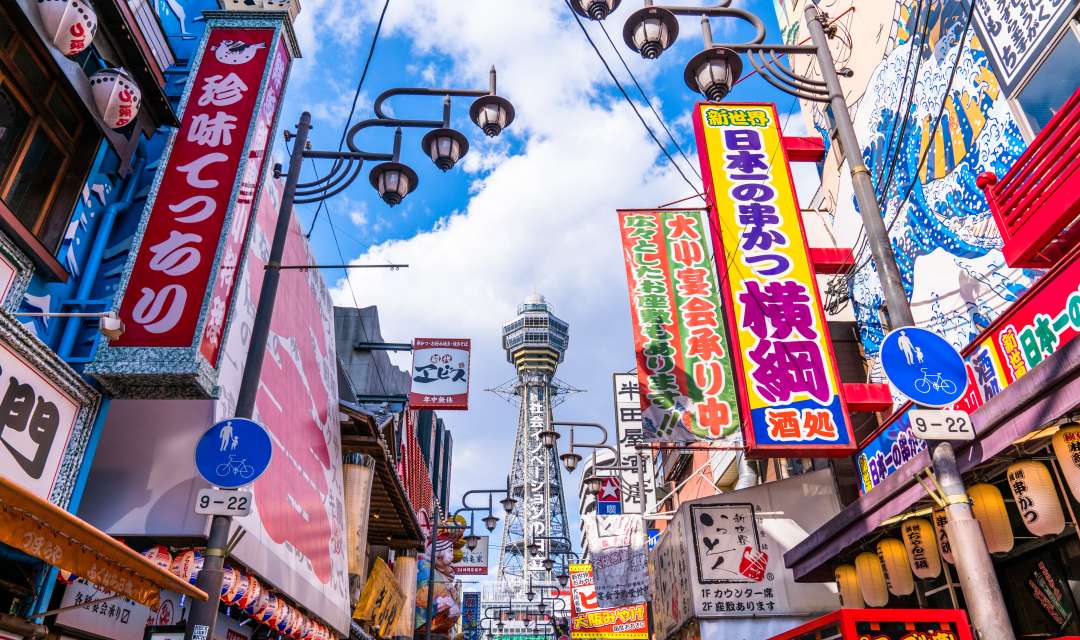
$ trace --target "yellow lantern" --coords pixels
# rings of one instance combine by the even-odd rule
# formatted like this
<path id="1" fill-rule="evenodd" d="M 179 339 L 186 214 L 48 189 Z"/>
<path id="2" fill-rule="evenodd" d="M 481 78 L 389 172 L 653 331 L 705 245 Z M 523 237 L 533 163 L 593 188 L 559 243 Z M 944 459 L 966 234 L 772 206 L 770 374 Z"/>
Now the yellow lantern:
<path id="1" fill-rule="evenodd" d="M 945 528 L 949 520 L 947 512 L 944 508 L 938 508 L 933 510 L 932 514 L 934 530 L 937 540 L 939 550 L 943 559 L 950 564 L 955 564 L 955 562 L 947 532 Z"/>
<path id="2" fill-rule="evenodd" d="M 346 555 L 349 574 L 365 577 L 367 571 L 368 535 L 371 495 L 375 462 L 373 457 L 360 453 L 350 453 L 345 456 L 343 468 L 346 526 Z"/>
<path id="3" fill-rule="evenodd" d="M 876 553 L 870 552 L 864 552 L 857 555 L 855 559 L 855 565 L 859 589 L 865 604 L 871 607 L 882 607 L 888 604 L 889 595 L 885 577 L 881 562 Z"/>
<path id="4" fill-rule="evenodd" d="M 395 580 L 405 596 L 404 600 L 406 604 L 402 609 L 393 625 L 393 633 L 387 635 L 412 638 L 415 631 L 415 620 L 413 604 L 416 599 L 417 576 L 418 570 L 417 557 L 400 554 L 395 558 L 393 569 Z"/>
<path id="5" fill-rule="evenodd" d="M 933 526 L 930 521 L 923 518 L 913 518 L 903 522 L 901 526 L 901 532 L 912 574 L 921 579 L 937 578 L 941 571 L 941 559 L 935 537 Z"/>
<path id="6" fill-rule="evenodd" d="M 914 591 L 914 582 L 912 572 L 908 562 L 906 549 L 903 542 L 894 538 L 884 538 L 876 546 L 876 551 L 884 572 L 888 589 L 892 594 L 900 596 L 909 595 Z"/>
<path id="7" fill-rule="evenodd" d="M 1061 427 L 1052 439 L 1052 446 L 1066 483 L 1075 499 L 1080 500 L 1080 423 L 1072 422 Z"/>
<path id="8" fill-rule="evenodd" d="M 986 483 L 979 483 L 968 488 L 968 494 L 972 502 L 972 508 L 973 514 L 980 524 L 988 548 L 991 553 L 1006 553 L 1012 550 L 1014 543 L 1014 538 L 1004 500 L 996 486 Z"/>
<path id="9" fill-rule="evenodd" d="M 1040 536 L 1058 535 L 1065 529 L 1065 517 L 1050 472 L 1044 463 L 1031 460 L 1023 460 L 1010 465 L 1007 470 L 1007 479 L 1018 510 L 1026 527 L 1033 535 Z"/>
<path id="10" fill-rule="evenodd" d="M 835 580 L 838 586 L 840 600 L 842 608 L 864 608 L 865 606 L 859 587 L 856 568 L 849 564 L 844 564 L 836 567 L 834 574 Z"/>

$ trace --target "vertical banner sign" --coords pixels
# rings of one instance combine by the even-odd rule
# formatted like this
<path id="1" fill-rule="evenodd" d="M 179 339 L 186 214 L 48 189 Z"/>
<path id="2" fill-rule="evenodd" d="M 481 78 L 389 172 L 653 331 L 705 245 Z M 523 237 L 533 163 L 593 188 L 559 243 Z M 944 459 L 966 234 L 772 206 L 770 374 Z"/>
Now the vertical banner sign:
<path id="1" fill-rule="evenodd" d="M 620 472 L 621 484 L 621 499 L 624 513 L 650 513 L 656 511 L 655 479 L 654 462 L 652 456 L 647 453 L 640 455 L 635 446 L 644 441 L 640 388 L 637 374 L 613 374 L 613 391 L 615 411 L 615 419 L 620 466 L 626 467 L 631 470 Z M 639 480 L 644 479 L 643 496 Z M 643 465 L 643 470 L 638 469 L 638 465 Z"/>
<path id="2" fill-rule="evenodd" d="M 463 640 L 481 640 L 483 633 L 480 627 L 480 592 L 465 592 L 462 596 L 462 616 Z"/>
<path id="3" fill-rule="evenodd" d="M 644 602 L 622 607 L 603 609 L 598 606 L 591 563 L 570 564 L 569 569 L 571 592 L 571 616 L 570 635 L 573 640 L 645 640 L 649 637 L 648 629 L 647 606 Z"/>
<path id="4" fill-rule="evenodd" d="M 699 439 L 732 445 L 741 445 L 740 429 L 731 364 L 725 337 L 725 328 L 705 213 L 699 210 L 671 210 L 663 211 L 623 210 L 618 213 L 628 282 L 641 400 L 643 429 L 645 440 L 685 442 Z"/>
<path id="5" fill-rule="evenodd" d="M 412 382 L 409 397 L 409 404 L 411 408 L 455 409 L 466 410 L 468 406 L 469 375 L 471 339 L 447 339 L 415 338 L 413 344 Z"/>
<path id="6" fill-rule="evenodd" d="M 732 348 L 735 354 L 736 383 L 749 454 L 831 457 L 851 455 L 855 445 L 806 240 L 775 109 L 773 104 L 700 104 L 696 107 L 694 124 L 702 167 L 722 250 L 718 255 L 725 314 L 731 324 Z"/>
<path id="7" fill-rule="evenodd" d="M 230 212 L 235 185 L 244 179 L 239 173 L 251 127 L 257 126 L 256 109 L 259 91 L 275 39 L 275 29 L 214 28 L 210 31 L 201 61 L 191 82 L 180 128 L 175 134 L 125 292 L 119 313 L 127 329 L 113 345 L 124 347 L 190 347 L 194 341 L 206 293 L 210 289 L 217 252 Z"/>

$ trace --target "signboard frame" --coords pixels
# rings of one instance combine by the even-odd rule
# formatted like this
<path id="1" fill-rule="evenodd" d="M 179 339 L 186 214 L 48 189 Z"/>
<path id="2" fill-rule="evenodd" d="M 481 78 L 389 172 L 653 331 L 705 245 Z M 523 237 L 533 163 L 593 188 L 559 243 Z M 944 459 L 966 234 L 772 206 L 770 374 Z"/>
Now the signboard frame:
<path id="1" fill-rule="evenodd" d="M 774 103 L 720 103 L 700 102 L 695 105 L 692 118 L 706 192 L 721 292 L 728 323 L 730 350 L 741 356 L 732 358 L 747 455 L 751 457 L 847 457 L 856 451 L 857 445 L 822 304 L 822 299 L 813 269 L 789 160 Z M 788 335 L 797 334 L 806 342 L 814 342 L 822 358 L 820 375 L 824 376 L 828 385 L 829 400 L 768 401 L 750 382 L 746 354 L 777 337 L 782 344 L 786 340 L 777 326 L 762 339 L 743 314 L 737 313 L 734 271 L 751 270 L 750 257 L 757 263 L 773 265 L 737 282 L 774 283 L 781 276 L 802 286 L 804 299 L 799 301 L 812 317 L 808 328 L 817 334 L 812 338 L 801 333 L 798 327 L 789 327 Z M 747 206 L 765 203 L 754 215 L 762 218 L 759 227 L 777 247 L 772 253 L 782 255 L 778 261 L 759 255 L 746 256 L 741 236 L 733 249 L 726 245 L 736 238 L 724 238 L 733 226 L 724 218 L 731 217 L 737 227 L 744 228 L 734 213 L 734 200 L 719 200 L 713 173 L 723 175 L 720 155 L 726 150 L 709 144 L 711 132 L 727 127 L 737 127 L 736 131 L 758 129 L 761 133 L 758 150 L 774 156 L 765 173 L 739 173 L 747 182 L 736 184 L 733 178 L 724 175 L 725 181 L 733 183 L 732 192 L 744 186 L 759 186 L 755 194 L 747 192 Z M 781 410 L 795 413 L 796 433 L 803 441 L 780 441 L 768 434 L 768 415 Z M 835 442 L 822 441 L 825 437 L 807 443 L 803 434 L 814 435 L 811 425 L 821 426 L 822 411 L 834 422 Z M 720 110 L 730 118 L 726 123 L 706 125 L 709 110 Z M 760 290 L 742 292 L 761 308 L 762 294 Z M 753 349 L 741 338 L 748 333 L 758 336 Z M 764 110 L 765 122 L 755 116 Z M 760 247 L 764 241 L 754 240 L 754 247 Z M 738 263 L 734 259 L 739 252 L 743 254 Z M 761 420 L 755 419 L 755 411 L 760 411 Z M 744 124 L 734 123 L 736 114 Z M 761 401 L 752 403 L 751 393 Z M 817 379 L 817 374 L 812 372 L 808 378 Z"/>
<path id="2" fill-rule="evenodd" d="M 471 382 L 471 338 L 414 338 L 412 348 L 412 362 L 410 372 L 411 385 L 408 396 L 409 407 L 413 409 L 463 410 L 468 410 L 469 387 Z M 444 366 L 453 370 L 452 364 L 458 364 L 458 368 L 464 371 L 464 390 L 459 393 L 444 394 L 440 393 L 425 393 L 415 390 L 418 382 L 438 382 L 443 380 L 443 367 L 432 361 L 418 368 L 418 363 L 427 352 L 435 349 L 443 349 L 465 355 L 461 357 L 445 361 Z M 418 380 L 417 373 L 420 368 L 436 368 L 436 380 Z M 443 358 L 453 358 L 448 352 Z"/>

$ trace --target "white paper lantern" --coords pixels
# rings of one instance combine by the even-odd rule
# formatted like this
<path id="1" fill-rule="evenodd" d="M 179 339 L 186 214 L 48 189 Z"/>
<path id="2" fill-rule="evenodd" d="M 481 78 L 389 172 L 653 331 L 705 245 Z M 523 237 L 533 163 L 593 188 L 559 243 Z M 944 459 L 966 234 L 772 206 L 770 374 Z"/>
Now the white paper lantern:
<path id="1" fill-rule="evenodd" d="M 1060 466 L 1066 484 L 1075 499 L 1080 501 L 1080 423 L 1073 422 L 1062 426 L 1052 439 L 1052 445 L 1055 456 Z"/>
<path id="2" fill-rule="evenodd" d="M 945 527 L 949 520 L 947 512 L 944 508 L 935 508 L 932 513 L 934 530 L 937 540 L 939 550 L 943 559 L 950 564 L 955 564 L 955 562 L 947 532 Z"/>
<path id="3" fill-rule="evenodd" d="M 177 553 L 174 557 L 173 561 L 170 566 L 170 572 L 182 579 L 186 580 L 192 584 L 196 583 L 198 575 L 202 568 L 204 560 L 202 550 L 198 549 L 187 549 Z"/>
<path id="4" fill-rule="evenodd" d="M 1010 465 L 1007 470 L 1007 478 L 1016 506 L 1027 529 L 1035 536 L 1059 535 L 1065 528 L 1065 519 L 1061 504 L 1050 473 L 1045 464 L 1031 460 L 1023 460 Z"/>
<path id="5" fill-rule="evenodd" d="M 857 555 L 855 559 L 855 565 L 860 592 L 866 605 L 872 607 L 883 607 L 887 605 L 889 597 L 887 584 L 881 562 L 876 553 L 870 552 L 864 552 Z"/>
<path id="6" fill-rule="evenodd" d="M 884 572 L 888 589 L 892 594 L 900 596 L 909 595 L 914 591 L 914 581 L 911 569 L 908 562 L 906 549 L 903 542 L 894 538 L 884 538 L 876 544 L 876 551 Z"/>
<path id="7" fill-rule="evenodd" d="M 912 573 L 920 579 L 926 579 L 937 578 L 941 571 L 941 558 L 935 536 L 933 526 L 930 521 L 922 518 L 915 518 L 904 521 L 901 526 L 901 535 L 903 539 Z"/>
<path id="8" fill-rule="evenodd" d="M 97 15 L 87 0 L 38 0 L 38 10 L 47 33 L 56 48 L 65 56 L 74 56 L 82 52 L 91 44 L 97 29 Z"/>
<path id="9" fill-rule="evenodd" d="M 172 564 L 173 556 L 167 547 L 157 544 L 150 547 L 141 554 L 148 559 L 161 569 L 168 570 Z"/>
<path id="10" fill-rule="evenodd" d="M 100 116 L 107 126 L 114 129 L 122 128 L 136 118 L 141 101 L 141 92 L 131 75 L 125 70 L 119 67 L 97 71 L 89 79 L 96 107 Z"/>
<path id="11" fill-rule="evenodd" d="M 1014 537 L 1003 497 L 995 485 L 985 483 L 979 483 L 968 488 L 968 494 L 971 500 L 973 514 L 980 524 L 988 548 L 991 553 L 1006 553 L 1012 550 L 1014 543 Z"/>

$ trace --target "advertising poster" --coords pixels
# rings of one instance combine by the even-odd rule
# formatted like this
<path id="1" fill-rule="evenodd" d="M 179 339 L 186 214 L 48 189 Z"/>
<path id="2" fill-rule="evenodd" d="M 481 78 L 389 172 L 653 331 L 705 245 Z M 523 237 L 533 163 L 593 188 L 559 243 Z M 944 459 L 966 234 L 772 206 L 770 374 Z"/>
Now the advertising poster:
<path id="1" fill-rule="evenodd" d="M 412 409 L 451 409 L 464 410 L 468 408 L 469 371 L 471 342 L 469 339 L 446 339 L 416 338 L 413 342 L 413 360 L 411 377 L 412 381 L 409 397 L 409 404 Z"/>
<path id="2" fill-rule="evenodd" d="M 774 104 L 719 104 L 701 103 L 695 109 L 694 124 L 705 183 L 722 249 L 717 252 L 716 264 L 720 271 L 725 314 L 731 323 L 737 389 L 748 454 L 838 457 L 853 454 L 856 445 L 841 391 L 841 385 L 785 152 Z"/>
<path id="3" fill-rule="evenodd" d="M 644 438 L 649 441 L 684 442 L 699 439 L 739 446 L 742 440 L 725 325 L 705 211 L 697 210 L 620 210 L 619 223 L 628 283 L 640 393 Z"/>
<path id="4" fill-rule="evenodd" d="M 571 614 L 570 635 L 573 640 L 647 640 L 649 636 L 648 632 L 647 605 L 643 603 L 609 609 L 600 608 L 597 602 L 591 563 L 570 564 L 569 570 L 571 591 Z"/>
<path id="5" fill-rule="evenodd" d="M 631 515 L 582 515 L 582 522 L 592 563 L 594 583 L 597 605 L 602 608 L 611 608 L 639 603 L 650 599 L 650 588 L 647 564 L 648 555 L 643 517 Z"/>
<path id="6" fill-rule="evenodd" d="M 461 555 L 461 559 L 454 563 L 453 568 L 456 575 L 488 575 L 489 546 L 490 536 L 481 536 L 476 549 L 470 550 L 468 546 L 464 546 L 460 549 Z"/>
<path id="7" fill-rule="evenodd" d="M 376 558 L 353 613 L 353 619 L 367 622 L 383 636 L 391 628 L 405 607 L 405 595 L 398 584 L 392 571 L 382 558 Z"/>

